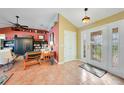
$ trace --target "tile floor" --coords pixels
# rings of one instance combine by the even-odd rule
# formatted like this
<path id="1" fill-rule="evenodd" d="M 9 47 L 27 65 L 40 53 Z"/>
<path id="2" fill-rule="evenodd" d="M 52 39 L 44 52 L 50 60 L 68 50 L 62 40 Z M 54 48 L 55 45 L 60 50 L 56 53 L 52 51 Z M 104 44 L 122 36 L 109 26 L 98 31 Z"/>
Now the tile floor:
<path id="1" fill-rule="evenodd" d="M 124 84 L 124 79 L 122 79 L 113 75 L 108 73 L 101 78 L 99 78 L 88 72 L 78 66 L 84 62 L 76 61 L 71 61 L 63 64 L 59 64 L 51 65 L 48 63 L 42 63 L 40 66 L 39 64 L 28 67 L 26 70 L 23 70 L 23 59 L 21 57 L 17 59 L 17 61 L 14 66 L 10 71 L 6 72 L 6 74 L 9 74 L 14 73 L 12 77 L 8 80 L 6 84 L 9 85 L 41 85 L 39 84 L 44 85 L 44 84 L 47 85 L 102 85 L 109 84 L 116 85 L 120 84 L 118 85 Z"/>

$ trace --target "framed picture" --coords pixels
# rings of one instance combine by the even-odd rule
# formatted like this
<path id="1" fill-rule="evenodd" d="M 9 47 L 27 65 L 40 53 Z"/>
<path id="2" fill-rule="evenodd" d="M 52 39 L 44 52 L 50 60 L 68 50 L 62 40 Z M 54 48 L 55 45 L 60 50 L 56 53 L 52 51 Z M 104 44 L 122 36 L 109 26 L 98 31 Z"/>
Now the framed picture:
<path id="1" fill-rule="evenodd" d="M 44 40 L 44 36 L 42 35 L 40 35 L 39 38 L 40 40 Z"/>

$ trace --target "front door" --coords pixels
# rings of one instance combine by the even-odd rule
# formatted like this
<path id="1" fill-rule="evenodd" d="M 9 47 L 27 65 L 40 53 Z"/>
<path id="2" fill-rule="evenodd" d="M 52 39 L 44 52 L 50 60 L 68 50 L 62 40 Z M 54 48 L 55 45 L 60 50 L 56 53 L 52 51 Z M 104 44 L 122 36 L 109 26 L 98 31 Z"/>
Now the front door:
<path id="1" fill-rule="evenodd" d="M 95 66 L 105 69 L 107 68 L 107 42 L 108 44 L 107 39 L 107 31 L 106 27 L 98 27 L 100 28 L 96 28 L 88 31 L 88 39 L 89 37 L 88 42 L 88 47 L 89 47 L 88 52 L 89 56 L 88 54 L 88 63 L 89 63 Z"/>

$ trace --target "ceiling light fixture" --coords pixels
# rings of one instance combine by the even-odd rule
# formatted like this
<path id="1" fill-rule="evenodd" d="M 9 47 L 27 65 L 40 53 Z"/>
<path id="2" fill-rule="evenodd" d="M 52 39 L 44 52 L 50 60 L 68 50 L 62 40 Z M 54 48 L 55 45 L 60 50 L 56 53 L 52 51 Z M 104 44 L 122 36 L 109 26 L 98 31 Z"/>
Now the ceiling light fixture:
<path id="1" fill-rule="evenodd" d="M 83 23 L 89 23 L 90 19 L 90 17 L 86 16 L 86 11 L 88 11 L 88 8 L 85 8 L 84 11 L 85 11 L 85 15 L 83 19 L 82 20 Z"/>

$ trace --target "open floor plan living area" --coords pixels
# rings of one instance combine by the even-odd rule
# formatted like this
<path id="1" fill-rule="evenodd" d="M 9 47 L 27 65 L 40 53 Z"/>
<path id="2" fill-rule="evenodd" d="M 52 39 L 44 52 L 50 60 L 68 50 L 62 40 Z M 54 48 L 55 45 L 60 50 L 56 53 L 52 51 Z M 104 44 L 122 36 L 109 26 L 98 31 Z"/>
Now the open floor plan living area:
<path id="1" fill-rule="evenodd" d="M 0 13 L 1 11 L 0 18 L 0 85 L 123 85 L 124 83 L 124 56 L 123 58 L 124 52 L 124 41 L 123 43 L 124 35 L 124 8 L 0 8 Z"/>

